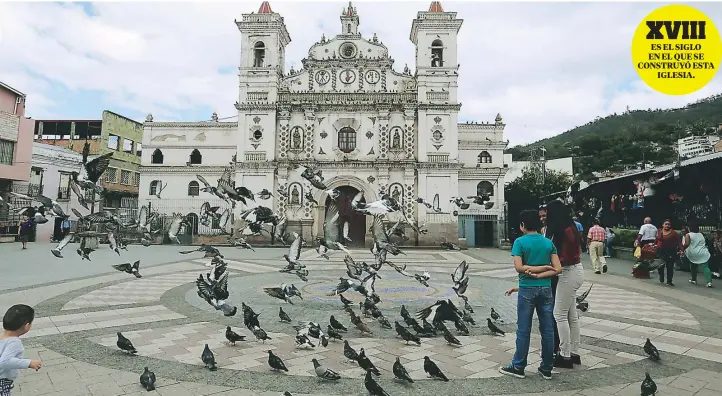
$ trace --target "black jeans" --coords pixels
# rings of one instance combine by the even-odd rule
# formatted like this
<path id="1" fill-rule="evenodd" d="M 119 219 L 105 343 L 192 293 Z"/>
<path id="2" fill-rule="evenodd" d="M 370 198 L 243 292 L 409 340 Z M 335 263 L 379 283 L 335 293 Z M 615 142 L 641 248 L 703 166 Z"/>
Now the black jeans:
<path id="1" fill-rule="evenodd" d="M 665 250 L 658 250 L 658 256 L 662 262 L 662 265 L 658 269 L 659 276 L 660 282 L 665 282 L 665 266 L 666 268 L 666 279 L 667 283 L 672 283 L 674 274 L 674 267 L 678 257 L 678 251 L 675 249 L 669 249 Z"/>

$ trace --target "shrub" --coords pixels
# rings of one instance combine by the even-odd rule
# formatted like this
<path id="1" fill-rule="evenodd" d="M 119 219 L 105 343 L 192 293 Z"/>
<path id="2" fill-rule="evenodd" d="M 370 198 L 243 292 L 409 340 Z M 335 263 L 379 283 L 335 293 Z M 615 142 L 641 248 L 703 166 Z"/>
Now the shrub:
<path id="1" fill-rule="evenodd" d="M 634 248 L 634 242 L 637 236 L 638 232 L 636 230 L 616 229 L 614 230 L 615 234 L 616 234 L 611 246 L 615 247 Z"/>

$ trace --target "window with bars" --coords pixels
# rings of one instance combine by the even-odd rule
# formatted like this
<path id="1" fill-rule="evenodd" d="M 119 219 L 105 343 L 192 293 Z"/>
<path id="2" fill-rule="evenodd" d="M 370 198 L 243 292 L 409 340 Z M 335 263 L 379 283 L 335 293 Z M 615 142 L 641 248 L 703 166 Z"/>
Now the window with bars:
<path id="1" fill-rule="evenodd" d="M 142 144 L 140 142 L 136 142 L 136 154 L 139 158 L 141 156 L 142 152 Z"/>
<path id="2" fill-rule="evenodd" d="M 483 151 L 479 154 L 478 158 L 478 162 L 481 163 L 492 163 L 492 157 L 487 151 Z"/>
<path id="3" fill-rule="evenodd" d="M 109 168 L 111 167 L 107 168 L 104 174 L 105 176 L 105 182 L 108 183 L 117 183 L 117 169 L 115 168 Z"/>
<path id="4" fill-rule="evenodd" d="M 6 140 L 0 139 L 0 164 L 13 165 L 15 142 Z"/>
<path id="5" fill-rule="evenodd" d="M 349 127 L 345 127 L 338 131 L 338 147 L 342 152 L 346 153 L 350 153 L 355 150 L 356 146 L 356 131 Z"/>
<path id="6" fill-rule="evenodd" d="M 191 181 L 188 186 L 188 196 L 199 196 L 199 183 L 196 181 Z"/>
<path id="7" fill-rule="evenodd" d="M 57 199 L 60 200 L 69 200 L 70 196 L 70 188 L 71 174 L 62 172 L 58 172 L 60 173 L 60 178 Z"/>
<path id="8" fill-rule="evenodd" d="M 121 170 L 120 179 L 120 184 L 125 185 L 130 185 L 131 173 L 130 171 L 125 170 Z"/>
<path id="9" fill-rule="evenodd" d="M 477 184 L 477 196 L 485 196 L 483 195 L 493 196 L 494 194 L 494 187 L 492 183 L 488 181 L 482 181 Z"/>
<path id="10" fill-rule="evenodd" d="M 158 180 L 153 180 L 150 184 L 149 191 L 149 195 L 156 195 L 159 182 Z"/>
<path id="11" fill-rule="evenodd" d="M 140 182 L 140 174 L 141 173 L 137 172 L 133 174 L 135 175 L 134 176 L 133 185 L 135 186 L 139 186 Z"/>
<path id="12" fill-rule="evenodd" d="M 109 135 L 108 139 L 108 143 L 107 146 L 109 149 L 118 150 L 119 146 L 119 137 L 115 135 Z"/>

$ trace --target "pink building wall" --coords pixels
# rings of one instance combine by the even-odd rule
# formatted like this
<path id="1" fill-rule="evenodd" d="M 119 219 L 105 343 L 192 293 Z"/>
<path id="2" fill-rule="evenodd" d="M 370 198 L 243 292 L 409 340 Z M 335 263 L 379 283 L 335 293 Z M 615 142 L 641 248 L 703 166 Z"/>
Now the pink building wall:
<path id="1" fill-rule="evenodd" d="M 34 120 L 25 118 L 25 95 L 1 83 L 0 84 L 0 123 L 7 125 L 17 125 L 18 130 L 14 153 L 13 165 L 0 164 L 0 179 L 19 181 L 29 181 L 30 176 L 34 127 Z M 16 101 L 18 97 L 22 97 L 22 102 L 16 106 Z"/>

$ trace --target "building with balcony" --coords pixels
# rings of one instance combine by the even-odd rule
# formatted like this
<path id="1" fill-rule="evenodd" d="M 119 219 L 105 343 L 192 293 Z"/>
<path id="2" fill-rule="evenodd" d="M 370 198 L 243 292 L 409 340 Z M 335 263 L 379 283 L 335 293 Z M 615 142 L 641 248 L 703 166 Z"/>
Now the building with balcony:
<path id="1" fill-rule="evenodd" d="M 139 169 L 142 150 L 142 124 L 105 109 L 100 120 L 37 120 L 35 124 L 35 142 L 62 147 L 76 152 L 81 153 L 85 143 L 89 141 L 91 157 L 113 152 L 113 156 L 109 166 L 101 180 L 101 184 L 106 190 L 103 201 L 98 206 L 94 206 L 92 210 L 105 209 L 117 209 L 123 207 L 133 207 L 137 206 L 138 188 L 140 181 Z"/>
<path id="2" fill-rule="evenodd" d="M 677 150 L 681 159 L 688 159 L 703 155 L 714 153 L 714 146 L 720 139 L 716 136 L 688 136 L 677 141 Z"/>
<path id="3" fill-rule="evenodd" d="M 149 115 L 144 125 L 140 204 L 149 203 L 162 214 L 182 213 L 196 219 L 204 201 L 230 209 L 227 205 L 200 191 L 196 173 L 213 183 L 229 168 L 234 184 L 258 191 L 265 189 L 275 193 L 271 199 L 248 205 L 262 204 L 289 218 L 288 231 L 301 233 L 308 241 L 322 233 L 329 203 L 326 191 L 309 189 L 294 164 L 313 164 L 322 170 L 327 187 L 339 189 L 344 197 L 338 201 L 341 222 L 349 225 L 351 245 L 369 246 L 372 240 L 369 230 L 372 220 L 350 209 L 350 200 L 360 191 L 370 203 L 386 193 L 400 201 L 405 216 L 425 225 L 429 233 L 416 235 L 407 227 L 408 244 L 437 245 L 445 240 L 456 243 L 460 237 L 459 216 L 470 216 L 469 231 L 460 233 L 475 244 L 474 227 L 482 228 L 482 244 L 494 244 L 494 225 L 476 225 L 475 221 L 496 223 L 503 200 L 503 125 L 501 117 L 489 124 L 458 124 L 460 105 L 457 95 L 459 73 L 457 36 L 463 22 L 455 12 L 446 12 L 437 0 L 411 20 L 410 40 L 417 53 L 415 67 L 394 67 L 394 60 L 380 38 L 375 35 L 363 37 L 359 29 L 360 15 L 351 3 L 341 11 L 339 28 L 335 37 L 323 37 L 309 48 L 301 70 L 286 69 L 285 48 L 292 42 L 283 18 L 264 0 L 257 12 L 246 13 L 236 22 L 241 38 L 237 122 L 220 122 L 216 113 L 207 122 L 162 122 Z M 490 211 L 478 206 L 465 213 L 450 202 L 452 197 L 474 195 L 480 192 L 489 193 L 497 203 Z M 418 196 L 435 205 L 433 210 L 417 203 Z M 154 196 L 160 184 L 167 185 L 161 198 Z M 395 221 L 401 213 L 388 214 L 387 221 Z M 246 206 L 236 205 L 235 216 Z M 279 189 L 287 194 L 275 194 Z"/>
<path id="4" fill-rule="evenodd" d="M 32 137 L 33 120 L 25 117 L 25 109 L 26 95 L 0 81 L 0 194 L 6 199 L 6 192 L 12 191 L 14 182 L 28 182 L 31 173 Z M 5 205 L 0 205 L 0 236 L 11 232 L 8 227 L 13 227 L 17 221 L 10 215 L 12 214 Z"/>
<path id="5" fill-rule="evenodd" d="M 34 197 L 40 195 L 56 200 L 65 213 L 70 214 L 72 207 L 82 213 L 86 211 L 79 203 L 76 197 L 71 194 L 70 187 L 71 173 L 80 171 L 82 164 L 82 154 L 63 147 L 34 142 L 32 148 L 32 154 L 30 178 L 28 182 L 15 183 L 13 187 L 18 192 Z M 50 222 L 36 227 L 36 241 L 44 241 L 57 240 L 62 238 L 61 228 L 62 218 L 50 218 Z"/>

